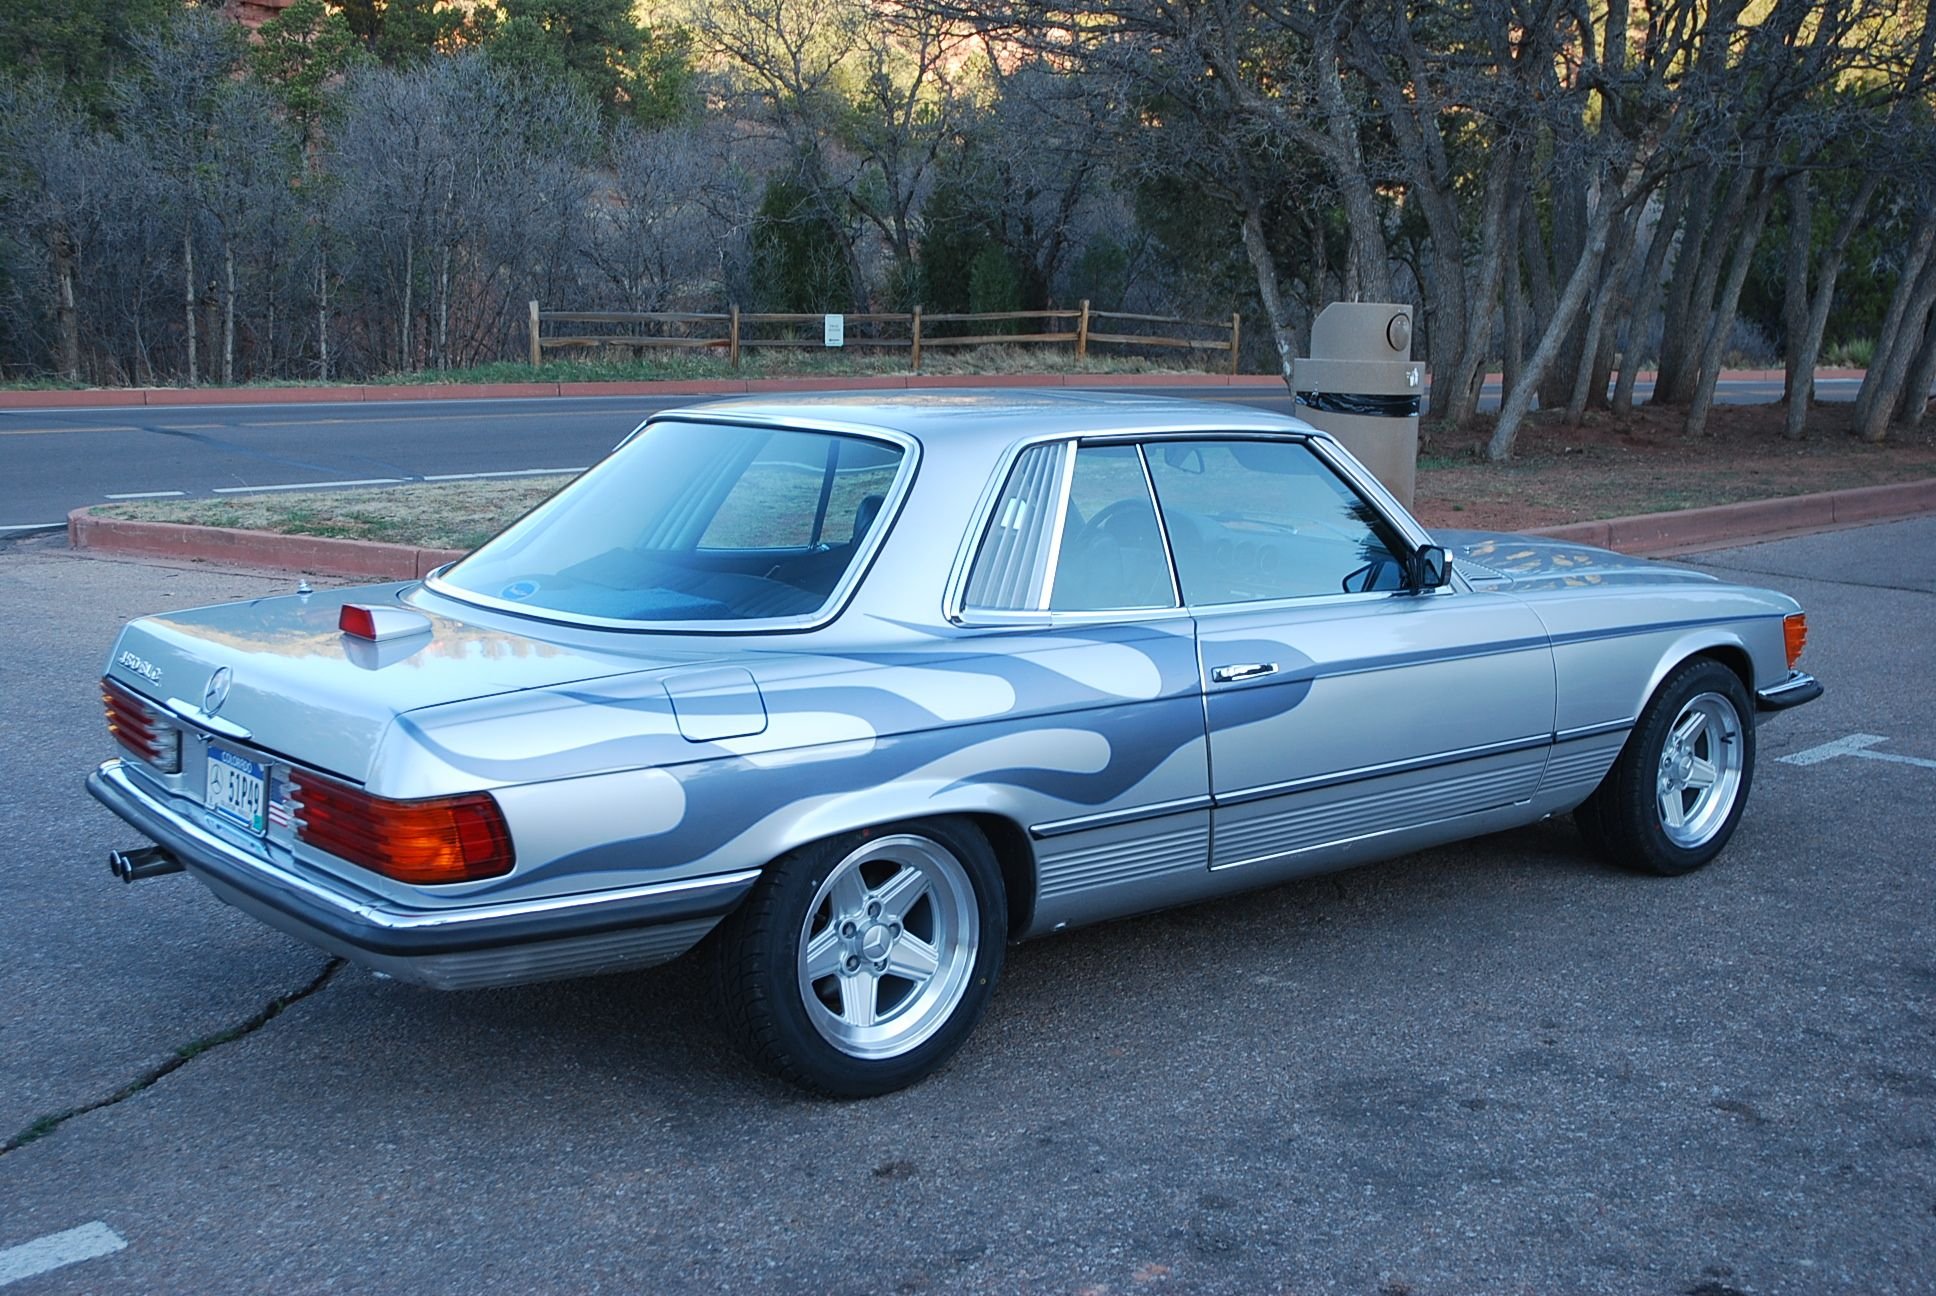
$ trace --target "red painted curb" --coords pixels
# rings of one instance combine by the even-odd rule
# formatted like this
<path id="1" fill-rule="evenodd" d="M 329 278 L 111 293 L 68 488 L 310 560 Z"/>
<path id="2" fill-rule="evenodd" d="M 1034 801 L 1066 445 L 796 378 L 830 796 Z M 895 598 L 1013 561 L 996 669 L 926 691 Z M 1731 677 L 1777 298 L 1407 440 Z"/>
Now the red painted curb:
<path id="1" fill-rule="evenodd" d="M 462 556 L 463 551 L 446 551 L 399 544 L 283 534 L 261 531 L 97 518 L 85 507 L 70 511 L 68 522 L 70 547 L 79 550 L 284 569 L 312 574 L 387 579 L 414 579 L 441 564 Z"/>

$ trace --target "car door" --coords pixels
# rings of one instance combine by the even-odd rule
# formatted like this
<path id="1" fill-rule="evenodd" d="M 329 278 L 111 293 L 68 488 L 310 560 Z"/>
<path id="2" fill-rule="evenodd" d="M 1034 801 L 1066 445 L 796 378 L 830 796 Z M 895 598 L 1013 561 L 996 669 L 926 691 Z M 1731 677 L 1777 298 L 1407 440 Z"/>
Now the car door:
<path id="1" fill-rule="evenodd" d="M 1528 800 L 1537 787 L 1551 743 L 1555 690 L 1550 641 L 1538 618 L 1510 596 L 1450 586 L 1422 593 L 1406 590 L 1404 570 L 1413 542 L 1317 447 L 1298 438 L 1233 438 L 1152 443 L 1146 453 L 1185 604 L 1196 618 L 1213 797 L 1211 869 L 1274 863 L 1282 873 L 1318 871 L 1375 851 L 1381 838 Z"/>
<path id="2" fill-rule="evenodd" d="M 1045 786 L 1026 825 L 1034 841 L 1037 881 L 1031 934 L 1178 903 L 1202 894 L 1209 842 L 1208 765 L 1193 622 L 1181 608 L 1141 454 L 1133 442 L 1055 440 L 1032 445 L 1019 454 L 989 508 L 976 559 L 967 574 L 954 620 L 981 633 L 983 660 L 1015 677 L 1020 700 L 1030 679 L 1054 677 L 1056 706 L 1027 716 L 1025 737 L 1034 751 L 1087 739 L 1088 765 Z"/>

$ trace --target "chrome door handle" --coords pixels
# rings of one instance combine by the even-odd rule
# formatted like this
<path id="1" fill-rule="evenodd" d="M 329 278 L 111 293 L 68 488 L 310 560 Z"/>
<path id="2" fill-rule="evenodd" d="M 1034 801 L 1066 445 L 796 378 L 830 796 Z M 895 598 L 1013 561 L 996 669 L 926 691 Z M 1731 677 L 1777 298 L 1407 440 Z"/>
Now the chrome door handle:
<path id="1" fill-rule="evenodd" d="M 1260 677 L 1276 673 L 1278 669 L 1277 663 L 1247 663 L 1222 666 L 1212 669 L 1211 676 L 1213 682 L 1225 683 Z"/>

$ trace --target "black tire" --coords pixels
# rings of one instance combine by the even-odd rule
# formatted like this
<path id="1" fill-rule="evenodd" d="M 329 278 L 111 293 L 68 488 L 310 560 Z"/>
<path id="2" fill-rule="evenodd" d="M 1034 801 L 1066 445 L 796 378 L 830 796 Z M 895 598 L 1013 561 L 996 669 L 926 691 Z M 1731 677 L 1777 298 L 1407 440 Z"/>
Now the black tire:
<path id="1" fill-rule="evenodd" d="M 1746 687 L 1730 668 L 1710 658 L 1693 658 L 1673 669 L 1657 689 L 1602 784 L 1573 814 L 1583 837 L 1596 854 L 1618 866 L 1659 876 L 1683 875 L 1707 863 L 1724 848 L 1735 829 L 1748 800 L 1755 764 L 1754 714 Z M 1704 766 L 1714 774 L 1713 782 L 1697 786 Z M 1679 804 L 1683 821 L 1670 824 L 1670 808 Z M 1669 744 L 1681 755 L 1668 759 Z"/>
<path id="2" fill-rule="evenodd" d="M 773 862 L 748 900 L 722 923 L 710 943 L 720 1016 L 732 1041 L 760 1069 L 809 1090 L 840 1097 L 870 1097 L 912 1085 L 941 1066 L 961 1047 L 985 1011 L 1003 965 L 1007 935 L 1006 903 L 1000 869 L 987 840 L 970 825 L 938 819 L 844 835 L 799 848 Z M 934 971 L 923 980 L 911 968 L 931 958 Z M 813 978 L 832 950 L 833 969 Z"/>

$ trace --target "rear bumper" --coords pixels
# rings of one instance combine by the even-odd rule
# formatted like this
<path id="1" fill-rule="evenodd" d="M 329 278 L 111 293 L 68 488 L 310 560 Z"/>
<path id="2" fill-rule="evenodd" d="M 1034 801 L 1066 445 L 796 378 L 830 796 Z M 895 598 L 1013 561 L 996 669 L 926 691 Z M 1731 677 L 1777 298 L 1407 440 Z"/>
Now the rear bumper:
<path id="1" fill-rule="evenodd" d="M 88 792 L 132 826 L 174 855 L 220 898 L 305 941 L 401 979 L 447 988 L 501 985 L 639 967 L 670 959 L 690 948 L 748 893 L 760 874 L 757 870 L 530 900 L 420 909 L 402 908 L 347 891 L 314 874 L 300 872 L 241 849 L 178 812 L 132 777 L 121 760 L 111 760 L 87 777 Z"/>
<path id="2" fill-rule="evenodd" d="M 1756 710 L 1765 713 L 1788 709 L 1819 698 L 1824 692 L 1823 686 L 1813 677 L 1804 672 L 1792 672 L 1786 681 L 1781 684 L 1756 692 Z"/>

